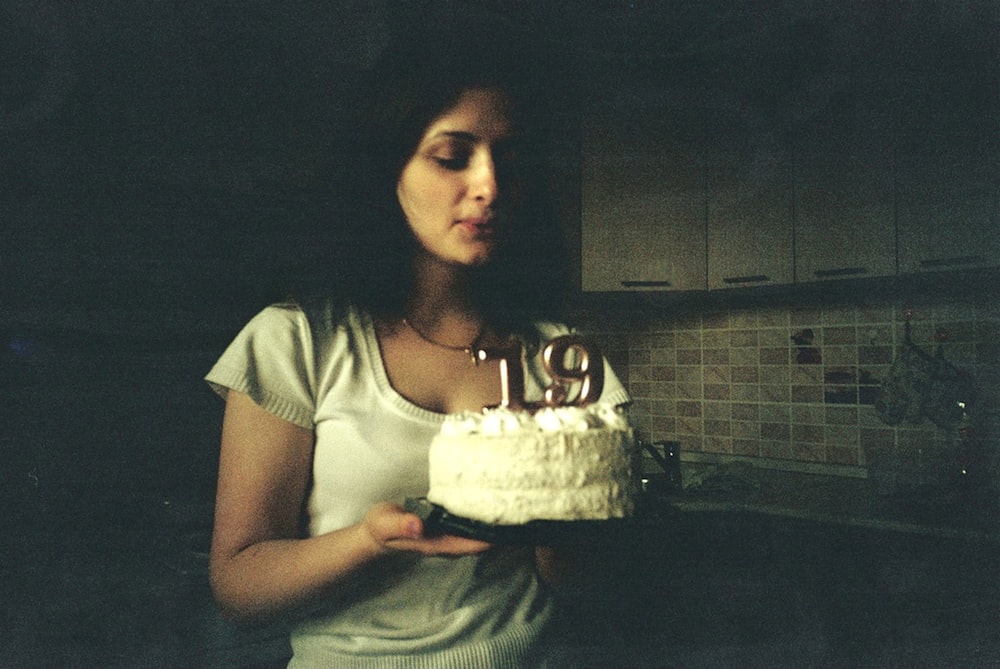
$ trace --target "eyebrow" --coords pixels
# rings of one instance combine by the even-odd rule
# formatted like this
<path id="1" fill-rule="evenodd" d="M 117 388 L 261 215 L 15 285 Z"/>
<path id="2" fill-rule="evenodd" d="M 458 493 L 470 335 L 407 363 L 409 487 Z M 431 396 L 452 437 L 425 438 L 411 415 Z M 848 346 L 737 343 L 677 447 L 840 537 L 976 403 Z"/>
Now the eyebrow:
<path id="1" fill-rule="evenodd" d="M 451 131 L 445 130 L 437 133 L 428 139 L 448 138 L 473 143 L 478 141 L 479 137 L 473 133 L 465 131 Z"/>
<path id="2" fill-rule="evenodd" d="M 471 146 L 479 144 L 484 139 L 475 133 L 463 130 L 441 130 L 423 140 L 419 146 L 427 148 L 417 150 L 431 150 L 431 148 L 438 145 L 442 140 L 455 142 L 462 145 Z M 521 137 L 521 132 L 513 131 L 498 138 L 490 145 L 494 148 L 518 142 Z"/>

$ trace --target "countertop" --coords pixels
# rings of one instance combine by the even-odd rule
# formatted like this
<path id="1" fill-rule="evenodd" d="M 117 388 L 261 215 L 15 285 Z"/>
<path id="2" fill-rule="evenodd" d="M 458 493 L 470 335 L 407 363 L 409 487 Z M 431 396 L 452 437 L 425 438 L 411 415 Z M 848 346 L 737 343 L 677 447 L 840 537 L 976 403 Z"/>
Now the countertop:
<path id="1" fill-rule="evenodd" d="M 656 479 L 644 495 L 645 509 L 655 515 L 667 510 L 688 513 L 734 511 L 822 523 L 996 544 L 1000 546 L 1000 498 L 996 490 L 961 484 L 901 488 L 890 493 L 881 492 L 870 479 L 784 471 L 754 467 L 745 463 L 706 465 L 685 463 L 682 468 L 683 488 L 679 491 L 657 490 Z"/>

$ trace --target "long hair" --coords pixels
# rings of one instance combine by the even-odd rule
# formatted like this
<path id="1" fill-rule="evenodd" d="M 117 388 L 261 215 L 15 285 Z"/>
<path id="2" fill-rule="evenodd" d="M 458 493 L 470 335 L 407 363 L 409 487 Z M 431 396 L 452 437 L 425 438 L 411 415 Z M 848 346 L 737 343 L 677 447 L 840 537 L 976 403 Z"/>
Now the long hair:
<path id="1" fill-rule="evenodd" d="M 414 30 L 391 41 L 365 85 L 358 88 L 357 118 L 348 125 L 353 135 L 338 155 L 329 208 L 331 241 L 330 259 L 314 283 L 320 294 L 341 305 L 352 304 L 382 317 L 399 317 L 412 287 L 413 260 L 417 243 L 401 211 L 396 192 L 400 172 L 414 153 L 427 127 L 470 89 L 488 87 L 501 89 L 512 102 L 513 120 L 523 138 L 516 167 L 521 190 L 518 210 L 506 212 L 504 240 L 488 264 L 471 271 L 474 299 L 494 326 L 512 332 L 526 329 L 532 319 L 557 316 L 567 286 L 567 254 L 561 230 L 550 203 L 547 180 L 548 140 L 547 88 L 537 75 L 543 68 L 543 59 L 521 36 L 502 26 L 439 20 L 433 33 Z"/>

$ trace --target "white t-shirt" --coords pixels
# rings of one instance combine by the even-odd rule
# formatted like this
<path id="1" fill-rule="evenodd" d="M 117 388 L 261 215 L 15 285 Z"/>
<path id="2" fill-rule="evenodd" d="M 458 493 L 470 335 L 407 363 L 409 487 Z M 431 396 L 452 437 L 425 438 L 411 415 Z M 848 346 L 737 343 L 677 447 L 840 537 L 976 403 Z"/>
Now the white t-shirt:
<path id="1" fill-rule="evenodd" d="M 277 305 L 263 310 L 243 329 L 205 379 L 222 395 L 230 388 L 247 394 L 265 410 L 316 433 L 313 475 L 307 506 L 309 534 L 318 535 L 358 523 L 373 504 L 427 495 L 428 447 L 446 417 L 413 404 L 390 386 L 372 321 L 367 313 L 351 309 L 336 323 L 329 308 L 306 313 L 296 306 Z M 292 632 L 293 667 L 523 667 L 551 614 L 551 604 L 534 571 L 531 547 L 500 547 L 480 555 L 455 558 L 424 558 L 406 553 L 377 563 L 345 587 L 342 595 Z M 538 400 L 547 381 L 538 354 L 525 367 L 525 398 Z M 606 376 L 602 400 L 620 404 L 630 401 L 626 392 L 605 362 Z M 564 326 L 543 322 L 537 325 L 542 342 L 568 332 Z"/>

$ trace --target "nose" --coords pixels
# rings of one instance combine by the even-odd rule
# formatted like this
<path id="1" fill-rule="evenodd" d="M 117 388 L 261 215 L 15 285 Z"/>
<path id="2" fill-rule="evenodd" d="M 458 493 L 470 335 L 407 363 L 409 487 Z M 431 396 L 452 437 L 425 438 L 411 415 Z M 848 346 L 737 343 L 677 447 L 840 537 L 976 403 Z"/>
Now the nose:
<path id="1" fill-rule="evenodd" d="M 492 203 L 496 199 L 498 191 L 495 162 L 490 151 L 485 150 L 480 152 L 470 167 L 469 174 L 469 195 L 476 200 L 488 204 Z"/>

